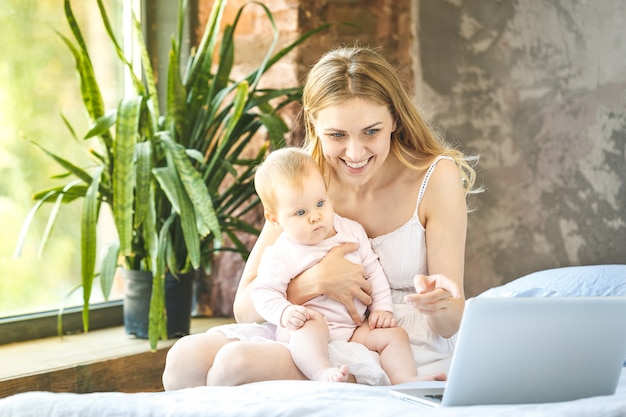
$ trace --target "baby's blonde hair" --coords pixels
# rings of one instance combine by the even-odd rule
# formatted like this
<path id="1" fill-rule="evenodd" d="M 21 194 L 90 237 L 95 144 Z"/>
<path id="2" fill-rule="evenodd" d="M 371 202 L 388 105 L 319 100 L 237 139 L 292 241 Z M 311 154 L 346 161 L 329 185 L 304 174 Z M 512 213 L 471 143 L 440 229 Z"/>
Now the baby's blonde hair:
<path id="1" fill-rule="evenodd" d="M 266 211 L 275 212 L 277 207 L 276 195 L 274 191 L 276 186 L 285 185 L 301 190 L 303 187 L 303 178 L 313 170 L 320 171 L 317 165 L 311 156 L 307 152 L 300 148 L 294 147 L 288 147 L 272 151 L 261 165 L 257 169 L 255 175 L 255 188 Z"/>

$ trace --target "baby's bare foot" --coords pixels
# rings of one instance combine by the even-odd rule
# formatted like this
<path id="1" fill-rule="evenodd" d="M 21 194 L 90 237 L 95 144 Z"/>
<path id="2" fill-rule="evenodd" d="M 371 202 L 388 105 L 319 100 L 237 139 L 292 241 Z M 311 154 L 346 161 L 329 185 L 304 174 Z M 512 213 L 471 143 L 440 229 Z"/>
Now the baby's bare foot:
<path id="1" fill-rule="evenodd" d="M 349 372 L 349 367 L 346 365 L 341 365 L 338 367 L 324 368 L 317 373 L 313 379 L 318 381 L 339 382 L 348 382 Z"/>

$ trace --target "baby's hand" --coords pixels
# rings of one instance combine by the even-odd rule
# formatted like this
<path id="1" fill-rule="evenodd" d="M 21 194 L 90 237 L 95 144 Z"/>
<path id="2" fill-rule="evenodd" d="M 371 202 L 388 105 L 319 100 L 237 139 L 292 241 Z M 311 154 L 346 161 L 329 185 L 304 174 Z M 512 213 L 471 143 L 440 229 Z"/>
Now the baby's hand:
<path id="1" fill-rule="evenodd" d="M 285 309 L 282 315 L 281 320 L 281 325 L 286 328 L 290 330 L 296 330 L 303 326 L 306 321 L 312 318 L 313 311 L 299 305 L 291 305 Z"/>
<path id="2" fill-rule="evenodd" d="M 386 311 L 372 311 L 369 316 L 368 321 L 370 329 L 379 328 L 384 328 L 395 327 L 397 324 L 392 312 Z"/>

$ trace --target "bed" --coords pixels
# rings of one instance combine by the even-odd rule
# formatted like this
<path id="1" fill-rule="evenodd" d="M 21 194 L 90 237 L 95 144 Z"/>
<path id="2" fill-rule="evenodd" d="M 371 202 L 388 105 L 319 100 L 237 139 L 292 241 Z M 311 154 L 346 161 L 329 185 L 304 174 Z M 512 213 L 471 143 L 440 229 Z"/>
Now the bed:
<path id="1" fill-rule="evenodd" d="M 14 395 L 0 400 L 0 417 L 26 417 L 33 416 L 67 417 L 88 416 L 92 417 L 159 416 L 195 417 L 200 416 L 258 416 L 262 417 L 283 416 L 471 416 L 619 416 L 626 415 L 626 368 L 623 368 L 615 395 L 595 397 L 560 403 L 458 407 L 428 409 L 392 396 L 389 392 L 390 387 L 305 381 L 271 381 L 234 387 L 201 387 L 172 392 L 144 393 L 131 394 L 114 392 L 82 394 L 39 392 L 30 392 Z M 489 290 L 478 296 L 503 297 L 528 296 L 626 296 L 626 265 L 600 265 L 552 269 L 528 275 L 503 286 Z"/>

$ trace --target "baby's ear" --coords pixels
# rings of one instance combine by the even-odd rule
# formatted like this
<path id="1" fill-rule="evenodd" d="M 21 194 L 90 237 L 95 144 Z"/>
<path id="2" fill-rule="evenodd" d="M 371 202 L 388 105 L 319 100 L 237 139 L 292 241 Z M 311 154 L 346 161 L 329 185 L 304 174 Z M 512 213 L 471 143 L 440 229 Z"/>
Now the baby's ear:
<path id="1" fill-rule="evenodd" d="M 278 223 L 277 216 L 273 213 L 267 210 L 264 210 L 264 217 L 271 223 L 276 226 L 278 226 Z"/>

